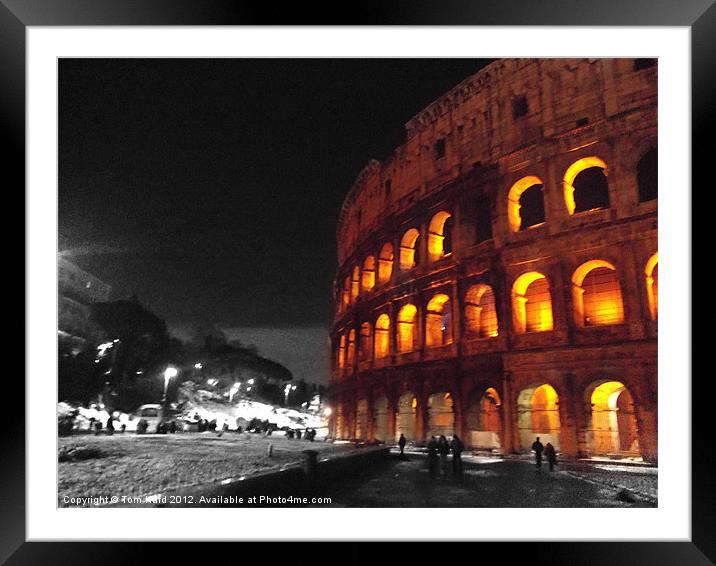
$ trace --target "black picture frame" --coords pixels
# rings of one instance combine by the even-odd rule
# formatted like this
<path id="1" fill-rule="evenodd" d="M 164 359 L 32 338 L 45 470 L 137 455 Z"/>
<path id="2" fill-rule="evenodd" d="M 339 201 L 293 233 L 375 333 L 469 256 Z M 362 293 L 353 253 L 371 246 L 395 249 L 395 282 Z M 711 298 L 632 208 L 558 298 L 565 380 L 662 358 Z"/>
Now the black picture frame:
<path id="1" fill-rule="evenodd" d="M 6 144 L 5 179 L 11 174 L 6 190 L 18 192 L 25 182 L 25 58 L 27 26 L 182 25 L 462 25 L 657 26 L 685 26 L 691 28 L 692 80 L 692 156 L 694 179 L 706 179 L 716 96 L 716 7 L 711 0 L 611 0 L 598 2 L 579 0 L 547 0 L 529 3 L 512 0 L 496 2 L 461 0 L 368 1 L 349 5 L 335 2 L 329 9 L 320 4 L 287 3 L 279 6 L 267 3 L 219 0 L 34 0 L 0 0 L 0 124 Z M 482 562 L 490 555 L 505 557 L 519 554 L 531 562 L 557 564 L 712 564 L 716 562 L 716 462 L 707 426 L 696 426 L 698 415 L 709 414 L 711 379 L 692 380 L 692 537 L 690 542 L 594 542 L 536 543 L 485 543 L 479 553 Z M 188 545 L 56 542 L 25 542 L 25 452 L 24 415 L 16 415 L 3 426 L 4 446 L 0 495 L 0 560 L 8 564 L 82 564 L 144 562 L 148 546 L 160 550 L 163 562 L 191 560 Z M 16 382 L 18 396 L 24 398 L 24 387 Z"/>

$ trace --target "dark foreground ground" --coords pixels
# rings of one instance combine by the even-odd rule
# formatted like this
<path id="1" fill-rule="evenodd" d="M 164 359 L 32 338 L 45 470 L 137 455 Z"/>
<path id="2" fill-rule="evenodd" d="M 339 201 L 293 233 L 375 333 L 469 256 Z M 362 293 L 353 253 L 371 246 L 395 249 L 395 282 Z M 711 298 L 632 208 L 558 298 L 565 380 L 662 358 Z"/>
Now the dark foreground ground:
<path id="1" fill-rule="evenodd" d="M 539 470 L 528 461 L 479 458 L 466 458 L 462 478 L 453 477 L 449 466 L 447 477 L 430 480 L 426 457 L 421 454 L 410 454 L 402 458 L 395 454 L 381 467 L 324 491 L 332 497 L 330 506 L 339 507 L 657 507 L 656 498 L 642 496 L 650 492 L 656 493 L 656 470 L 613 472 L 595 469 L 585 473 L 576 473 L 572 470 L 556 469 L 551 473 L 545 465 Z M 623 490 L 624 478 L 637 478 L 638 485 L 649 484 L 650 490 Z"/>

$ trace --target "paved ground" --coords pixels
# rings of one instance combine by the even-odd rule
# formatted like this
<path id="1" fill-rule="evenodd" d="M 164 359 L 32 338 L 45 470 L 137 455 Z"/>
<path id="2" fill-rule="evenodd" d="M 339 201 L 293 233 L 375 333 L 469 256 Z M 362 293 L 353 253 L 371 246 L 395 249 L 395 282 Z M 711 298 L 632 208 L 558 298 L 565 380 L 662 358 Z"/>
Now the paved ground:
<path id="1" fill-rule="evenodd" d="M 463 478 L 448 477 L 431 480 L 428 472 L 426 456 L 420 454 L 409 454 L 403 459 L 396 455 L 383 467 L 332 490 L 333 506 L 344 507 L 656 507 L 656 501 L 619 495 L 620 489 L 603 481 L 588 481 L 567 470 L 556 470 L 550 473 L 545 465 L 539 470 L 532 464 L 524 461 L 469 457 L 465 458 Z M 609 480 L 608 476 L 602 475 L 600 479 Z"/>

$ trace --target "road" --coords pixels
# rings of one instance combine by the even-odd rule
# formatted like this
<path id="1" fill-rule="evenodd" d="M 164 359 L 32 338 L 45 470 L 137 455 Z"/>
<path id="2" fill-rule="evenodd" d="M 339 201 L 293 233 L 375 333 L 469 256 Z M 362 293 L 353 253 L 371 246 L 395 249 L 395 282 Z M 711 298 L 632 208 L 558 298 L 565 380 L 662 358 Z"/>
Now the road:
<path id="1" fill-rule="evenodd" d="M 465 458 L 463 478 L 453 478 L 451 473 L 445 478 L 430 479 L 426 457 L 421 454 L 409 454 L 403 459 L 394 454 L 386 465 L 337 487 L 332 486 L 332 506 L 343 507 L 656 507 L 656 502 L 620 496 L 618 488 L 584 480 L 564 470 L 549 471 L 545 465 L 539 470 L 531 462 L 482 458 Z"/>

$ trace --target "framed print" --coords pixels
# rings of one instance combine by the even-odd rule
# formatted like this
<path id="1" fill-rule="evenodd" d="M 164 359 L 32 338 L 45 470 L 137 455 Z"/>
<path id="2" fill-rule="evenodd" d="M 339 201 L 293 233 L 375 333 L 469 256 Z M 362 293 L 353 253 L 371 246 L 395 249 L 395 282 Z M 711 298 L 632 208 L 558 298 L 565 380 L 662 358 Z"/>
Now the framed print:
<path id="1" fill-rule="evenodd" d="M 151 2 L 139 11 L 122 2 L 31 4 L 2 0 L 3 125 L 12 143 L 8 161 L 26 195 L 26 367 L 24 392 L 11 395 L 13 416 L 22 396 L 25 419 L 10 418 L 3 488 L 3 558 L 10 564 L 137 560 L 145 550 L 116 541 L 163 541 L 169 559 L 176 541 L 471 541 L 502 554 L 512 541 L 532 560 L 570 564 L 601 561 L 706 564 L 714 562 L 713 459 L 705 450 L 707 425 L 689 417 L 707 414 L 708 384 L 691 378 L 691 172 L 703 171 L 713 96 L 713 5 L 695 1 L 676 7 L 629 2 L 595 9 L 585 3 L 554 3 L 536 10 L 513 4 L 477 10 L 471 3 L 372 6 L 344 22 L 308 8 L 277 14 L 251 4 Z M 665 263 L 659 304 L 659 251 Z"/>

